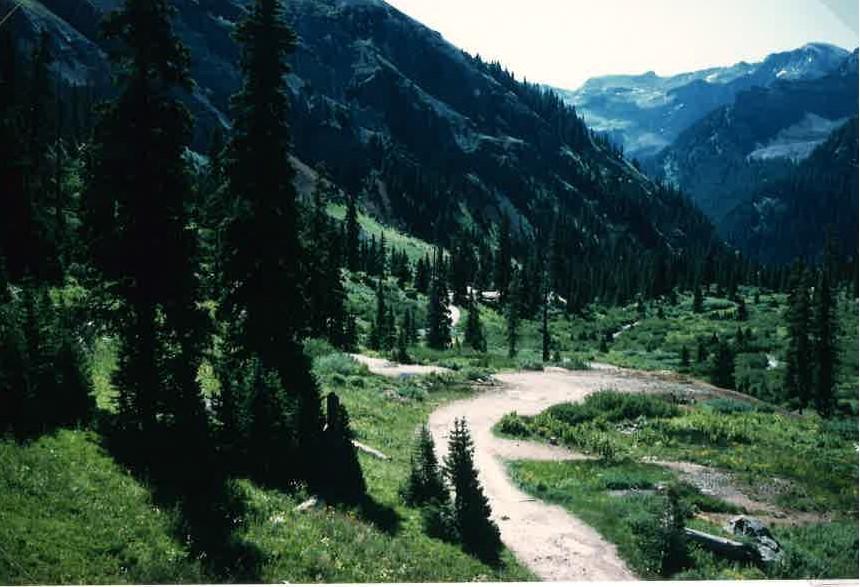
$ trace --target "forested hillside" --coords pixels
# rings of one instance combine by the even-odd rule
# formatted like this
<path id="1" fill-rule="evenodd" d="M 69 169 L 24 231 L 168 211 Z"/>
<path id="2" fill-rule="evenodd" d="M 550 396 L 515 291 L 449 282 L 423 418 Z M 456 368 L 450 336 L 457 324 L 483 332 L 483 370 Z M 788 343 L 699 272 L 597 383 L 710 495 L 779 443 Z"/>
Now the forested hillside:
<path id="1" fill-rule="evenodd" d="M 618 281 L 645 257 L 649 266 L 685 263 L 693 256 L 724 254 L 711 226 L 679 193 L 656 185 L 623 159 L 613 146 L 592 136 L 579 117 L 552 92 L 518 81 L 500 67 L 463 53 L 431 31 L 380 1 L 332 2 L 305 0 L 287 3 L 286 17 L 296 30 L 297 45 L 288 82 L 296 156 L 310 166 L 324 165 L 332 179 L 375 215 L 428 240 L 449 246 L 461 231 L 490 236 L 505 216 L 512 232 L 512 248 L 525 255 L 529 240 L 548 240 L 553 232 L 556 245 L 582 261 L 567 269 L 557 288 L 565 294 L 587 266 L 592 279 L 609 281 L 613 290 L 628 296 L 631 288 Z M 190 71 L 194 83 L 184 101 L 196 117 L 193 146 L 199 152 L 208 152 L 211 129 L 228 124 L 230 95 L 239 88 L 238 53 L 230 35 L 246 4 L 237 0 L 219 0 L 204 7 L 194 2 L 176 2 L 176 32 L 191 49 Z M 51 65 L 72 88 L 72 95 L 85 94 L 91 101 L 110 94 L 105 63 L 107 44 L 94 21 L 117 2 L 105 0 L 94 4 L 75 2 L 32 2 L 12 17 L 11 25 L 21 31 L 18 44 L 28 51 L 39 44 L 35 30 L 46 26 L 48 48 L 58 60 Z M 605 258 L 630 269 L 603 274 Z"/>
<path id="2" fill-rule="evenodd" d="M 824 43 L 810 43 L 796 49 L 771 54 L 760 62 L 750 63 L 743 61 L 736 64 L 662 77 L 652 71 L 639 75 L 610 75 L 590 79 L 578 89 L 556 90 L 570 103 L 576 106 L 593 129 L 606 133 L 632 157 L 643 160 L 654 156 L 674 142 L 680 134 L 716 109 L 732 103 L 738 94 L 754 87 L 764 88 L 787 80 L 813 80 L 829 74 L 838 68 L 848 54 L 845 49 Z"/>
<path id="3" fill-rule="evenodd" d="M 460 51 L 380 0 L 68 0 L 26 0 L 14 6 L 0 0 L 8 23 L 0 28 L 0 584 L 125 583 L 433 582 L 653 578 L 810 578 L 856 576 L 857 464 L 857 270 L 850 249 L 829 233 L 823 257 L 761 265 L 720 241 L 713 226 L 680 190 L 653 181 L 552 93 Z M 849 189 L 838 170 L 856 163 L 856 118 L 794 169 L 773 207 L 811 216 L 808 187 L 842 207 Z M 714 514 L 765 515 L 785 545 L 779 558 L 765 560 L 738 534 L 740 559 L 694 545 L 684 524 L 715 532 Z M 523 458 L 580 459 L 609 474 L 583 487 L 579 468 L 558 488 L 554 470 L 507 462 Z M 762 191 L 751 210 L 738 209 L 733 220 L 755 227 L 764 248 L 773 237 Z M 792 257 L 819 243 L 800 225 Z M 809 221 L 848 230 L 850 222 L 820 212 Z M 699 466 L 723 493 L 684 473 Z M 601 492 L 580 520 L 582 492 Z"/>
<path id="4" fill-rule="evenodd" d="M 845 57 L 840 67 L 823 77 L 810 80 L 779 81 L 768 87 L 758 87 L 739 94 L 731 104 L 715 110 L 681 134 L 672 145 L 656 156 L 647 166 L 657 175 L 680 187 L 717 223 L 736 206 L 749 198 L 751 186 L 765 186 L 782 178 L 791 170 L 792 163 L 806 159 L 816 145 L 822 143 L 832 131 L 857 114 L 858 94 L 857 52 Z"/>
<path id="5" fill-rule="evenodd" d="M 809 157 L 791 168 L 783 179 L 772 181 L 754 188 L 751 198 L 730 212 L 722 222 L 722 230 L 731 241 L 755 258 L 772 263 L 784 263 L 796 258 L 815 259 L 824 249 L 826 235 L 830 230 L 839 240 L 839 254 L 854 257 L 858 251 L 855 236 L 858 232 L 857 216 L 858 210 L 857 158 L 858 146 L 857 118 L 853 118 L 832 133 L 826 141 L 815 149 Z"/>

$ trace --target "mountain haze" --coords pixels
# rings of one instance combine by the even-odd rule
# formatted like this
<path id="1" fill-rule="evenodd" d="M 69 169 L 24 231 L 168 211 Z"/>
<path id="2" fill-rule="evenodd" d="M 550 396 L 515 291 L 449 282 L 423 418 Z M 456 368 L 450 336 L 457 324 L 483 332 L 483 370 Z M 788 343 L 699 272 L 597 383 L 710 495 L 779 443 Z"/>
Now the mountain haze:
<path id="1" fill-rule="evenodd" d="M 774 53 L 758 63 L 740 62 L 732 66 L 711 68 L 693 72 L 663 77 L 651 71 L 641 75 L 614 75 L 592 78 L 576 90 L 557 90 L 567 102 L 575 106 L 590 126 L 596 130 L 608 133 L 613 140 L 621 145 L 630 156 L 644 158 L 653 155 L 673 142 L 683 131 L 713 109 L 731 103 L 738 93 L 756 86 L 767 87 L 781 80 L 807 80 L 822 77 L 837 68 L 849 53 L 845 49 L 822 43 L 813 43 L 792 51 Z"/>

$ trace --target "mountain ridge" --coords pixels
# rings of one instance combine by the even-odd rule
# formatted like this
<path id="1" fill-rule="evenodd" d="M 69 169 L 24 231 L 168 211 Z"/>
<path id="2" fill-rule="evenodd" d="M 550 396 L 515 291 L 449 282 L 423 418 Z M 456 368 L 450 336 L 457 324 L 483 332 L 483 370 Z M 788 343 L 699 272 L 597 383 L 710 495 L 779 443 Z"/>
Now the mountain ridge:
<path id="1" fill-rule="evenodd" d="M 552 93 L 521 82 L 499 66 L 468 55 L 410 17 L 379 0 L 300 0 L 286 4 L 287 18 L 299 38 L 287 81 L 291 100 L 291 126 L 296 155 L 309 166 L 324 165 L 339 186 L 360 196 L 365 207 L 376 215 L 431 241 L 445 241 L 461 223 L 487 233 L 504 214 L 522 237 L 548 232 L 558 211 L 577 216 L 578 241 L 588 248 L 677 251 L 693 243 L 705 247 L 719 240 L 705 219 L 673 192 L 662 189 L 622 158 L 612 146 L 594 138 L 575 112 Z M 193 93 L 186 101 L 196 118 L 195 149 L 204 151 L 210 128 L 228 123 L 229 97 L 239 87 L 238 51 L 229 34 L 248 4 L 248 0 L 213 0 L 205 5 L 189 0 L 176 0 L 174 26 L 192 52 Z M 39 28 L 51 30 L 61 72 L 89 71 L 88 82 L 110 91 L 107 47 L 96 36 L 98 15 L 119 4 L 118 0 L 33 0 L 12 19 L 23 45 L 34 42 Z"/>
<path id="2" fill-rule="evenodd" d="M 555 89 L 569 103 L 573 104 L 594 129 L 607 133 L 633 157 L 642 158 L 652 156 L 673 142 L 681 132 L 710 111 L 731 102 L 738 93 L 756 86 L 769 86 L 779 80 L 814 79 L 823 76 L 837 68 L 849 54 L 848 50 L 824 43 L 809 43 L 793 50 L 772 53 L 759 62 L 751 63 L 741 61 L 729 66 L 715 67 L 667 76 L 659 76 L 652 71 L 637 75 L 613 75 L 591 78 L 576 90 Z"/>

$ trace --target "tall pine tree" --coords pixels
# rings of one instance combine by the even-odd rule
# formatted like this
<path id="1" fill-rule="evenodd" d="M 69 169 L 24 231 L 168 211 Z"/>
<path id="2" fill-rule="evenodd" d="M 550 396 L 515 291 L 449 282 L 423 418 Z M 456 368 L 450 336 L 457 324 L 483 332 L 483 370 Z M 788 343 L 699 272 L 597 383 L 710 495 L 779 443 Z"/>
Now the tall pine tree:
<path id="1" fill-rule="evenodd" d="M 438 276 L 434 276 L 431 284 L 427 309 L 426 328 L 426 342 L 429 347 L 435 349 L 446 349 L 451 343 L 451 317 L 447 302 L 447 296 L 442 279 Z"/>
<path id="2" fill-rule="evenodd" d="M 465 419 L 457 419 L 449 436 L 449 450 L 445 460 L 445 472 L 455 492 L 454 506 L 457 528 L 465 550 L 485 562 L 492 563 L 498 562 L 502 547 L 499 529 L 491 519 L 491 508 L 477 477 L 477 471 L 474 464 L 474 446 Z"/>
<path id="3" fill-rule="evenodd" d="M 208 335 L 208 316 L 199 306 L 196 235 L 189 227 L 188 211 L 191 187 L 184 154 L 191 137 L 191 115 L 177 98 L 178 92 L 190 89 L 189 55 L 172 30 L 170 19 L 173 9 L 166 0 L 127 0 L 122 9 L 105 18 L 105 35 L 114 42 L 120 94 L 103 108 L 95 134 L 94 155 L 87 195 L 87 231 L 92 259 L 119 304 L 114 323 L 120 339 L 119 365 L 116 377 L 121 417 L 127 431 L 153 432 L 158 421 L 172 424 L 172 431 L 182 434 L 181 448 L 206 447 L 206 417 L 196 376 Z"/>
<path id="4" fill-rule="evenodd" d="M 789 401 L 796 402 L 801 412 L 808 405 L 812 392 L 812 349 L 810 337 L 811 316 L 808 277 L 802 262 L 798 261 L 793 270 L 791 278 L 791 288 L 788 298 L 788 306 L 785 316 L 788 328 L 788 342 L 785 359 L 784 394 Z"/>
<path id="5" fill-rule="evenodd" d="M 233 134 L 227 150 L 226 172 L 233 211 L 227 221 L 221 253 L 223 296 L 220 306 L 222 320 L 230 325 L 223 349 L 222 393 L 229 396 L 221 401 L 236 411 L 254 401 L 261 388 L 276 396 L 270 403 L 282 411 L 293 405 L 290 431 L 277 426 L 277 441 L 272 441 L 264 452 L 252 455 L 254 459 L 280 464 L 281 477 L 303 478 L 314 482 L 321 479 L 322 419 L 319 391 L 300 343 L 300 334 L 305 325 L 306 305 L 301 292 L 303 255 L 298 236 L 296 197 L 293 182 L 295 172 L 289 161 L 288 103 L 284 79 L 289 70 L 286 60 L 295 48 L 296 36 L 285 24 L 280 0 L 256 0 L 235 32 L 241 48 L 242 89 L 232 98 Z M 248 387 L 236 384 L 238 380 L 230 371 L 246 371 L 258 361 L 263 375 L 276 374 L 277 380 L 266 379 L 268 385 Z M 222 423 L 242 418 L 222 413 Z M 250 428 L 258 427 L 252 417 Z"/>
<path id="6" fill-rule="evenodd" d="M 814 350 L 815 366 L 814 401 L 816 409 L 821 416 L 828 417 L 832 415 L 836 407 L 835 388 L 835 377 L 837 361 L 835 305 L 835 296 L 829 268 L 825 265 L 821 270 L 814 297 L 814 330 L 815 334 Z"/>
<path id="7" fill-rule="evenodd" d="M 470 346 L 475 350 L 481 352 L 486 352 L 487 348 L 486 341 L 480 317 L 480 311 L 473 292 L 470 292 L 467 303 L 467 317 L 464 338 L 465 343 Z"/>

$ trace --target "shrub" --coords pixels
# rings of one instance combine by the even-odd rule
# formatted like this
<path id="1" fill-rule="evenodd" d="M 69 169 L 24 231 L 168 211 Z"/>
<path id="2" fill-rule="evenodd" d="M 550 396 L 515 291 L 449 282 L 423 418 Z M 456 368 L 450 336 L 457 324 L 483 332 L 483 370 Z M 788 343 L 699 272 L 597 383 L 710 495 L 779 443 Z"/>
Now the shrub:
<path id="1" fill-rule="evenodd" d="M 665 491 L 665 499 L 660 503 L 630 520 L 630 526 L 645 560 L 645 565 L 648 570 L 667 578 L 681 570 L 689 561 L 684 530 L 685 519 L 690 515 L 689 507 L 681 500 L 679 491 L 672 485 Z"/>
<path id="2" fill-rule="evenodd" d="M 408 505 L 441 504 L 443 505 L 450 501 L 448 491 L 445 486 L 436 456 L 434 443 L 431 435 L 427 427 L 423 425 L 417 437 L 410 460 L 411 464 L 409 476 L 400 491 L 401 499 Z"/>
<path id="3" fill-rule="evenodd" d="M 424 531 L 428 536 L 450 543 L 460 543 L 460 535 L 457 527 L 456 514 L 450 501 L 446 501 L 441 503 L 435 502 L 428 505 L 423 508 L 421 514 Z"/>
<path id="4" fill-rule="evenodd" d="M 587 359 L 582 356 L 578 355 L 573 356 L 565 359 L 562 364 L 563 367 L 569 370 L 590 370 L 590 365 Z"/>
<path id="5" fill-rule="evenodd" d="M 315 371 L 321 376 L 332 374 L 338 374 L 342 376 L 352 376 L 367 375 L 369 372 L 366 366 L 356 361 L 348 355 L 340 352 L 333 352 L 315 358 Z"/>
<path id="6" fill-rule="evenodd" d="M 728 414 L 743 413 L 761 411 L 760 407 L 747 402 L 726 398 L 717 398 L 706 401 L 702 405 L 706 408 L 722 414 Z"/>
<path id="7" fill-rule="evenodd" d="M 542 362 L 533 360 L 524 360 L 519 363 L 519 367 L 521 370 L 532 371 L 544 371 L 544 365 Z"/>
<path id="8" fill-rule="evenodd" d="M 670 418 L 681 414 L 680 409 L 661 398 L 653 395 L 639 394 L 624 394 L 613 391 L 600 391 L 587 397 L 584 402 L 576 404 L 561 404 L 551 407 L 546 413 L 568 425 L 575 425 L 585 422 L 599 419 L 610 422 L 626 420 L 634 420 L 640 417 L 653 418 Z"/>
<path id="9" fill-rule="evenodd" d="M 336 348 L 330 344 L 330 342 L 324 339 L 316 338 L 310 338 L 305 341 L 304 346 L 304 352 L 312 359 L 316 359 L 327 355 L 334 354 L 338 352 Z"/>
<path id="10" fill-rule="evenodd" d="M 428 395 L 426 390 L 411 381 L 408 381 L 398 387 L 397 388 L 397 394 L 401 397 L 412 400 L 419 401 L 424 401 Z"/>
<path id="11" fill-rule="evenodd" d="M 501 433 L 517 437 L 527 437 L 531 435 L 531 431 L 526 421 L 514 411 L 505 415 L 499 423 L 499 429 Z"/>

